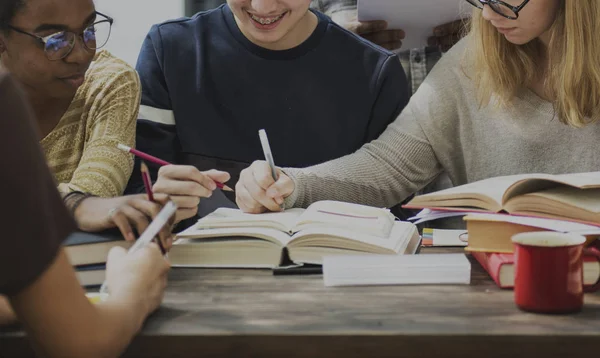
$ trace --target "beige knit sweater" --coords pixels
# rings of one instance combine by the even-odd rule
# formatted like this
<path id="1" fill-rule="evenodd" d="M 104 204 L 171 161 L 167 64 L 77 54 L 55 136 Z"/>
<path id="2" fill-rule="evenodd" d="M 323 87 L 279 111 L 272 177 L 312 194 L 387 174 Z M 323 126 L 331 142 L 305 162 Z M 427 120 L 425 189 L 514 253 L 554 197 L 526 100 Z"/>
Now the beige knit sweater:
<path id="1" fill-rule="evenodd" d="M 595 171 L 600 170 L 600 151 L 596 146 L 600 141 L 600 124 L 596 123 L 581 129 L 572 128 L 563 124 L 555 117 L 552 103 L 543 100 L 527 89 L 523 89 L 514 99 L 510 108 L 499 108 L 493 104 L 482 108 L 477 104 L 475 84 L 469 79 L 478 74 L 470 72 L 465 55 L 467 41 L 463 40 L 443 57 L 414 95 L 406 108 L 378 139 L 364 146 L 354 153 L 332 161 L 304 169 L 284 168 L 285 172 L 295 181 L 296 189 L 286 200 L 286 207 L 305 207 L 315 201 L 327 199 L 355 202 L 382 207 L 391 207 L 422 188 L 445 171 L 454 186 L 496 176 L 524 173 L 561 173 Z"/>
<path id="2" fill-rule="evenodd" d="M 114 57 L 105 51 L 101 51 L 95 57 L 87 72 L 84 83 L 78 90 L 70 106 L 57 125 L 41 142 L 50 168 L 59 184 L 59 191 L 63 194 L 76 190 L 104 197 L 113 197 L 122 195 L 133 169 L 133 159 L 131 155 L 117 149 L 117 144 L 121 143 L 131 147 L 135 147 L 135 132 L 141 92 L 139 79 L 135 70 L 122 61 Z"/>

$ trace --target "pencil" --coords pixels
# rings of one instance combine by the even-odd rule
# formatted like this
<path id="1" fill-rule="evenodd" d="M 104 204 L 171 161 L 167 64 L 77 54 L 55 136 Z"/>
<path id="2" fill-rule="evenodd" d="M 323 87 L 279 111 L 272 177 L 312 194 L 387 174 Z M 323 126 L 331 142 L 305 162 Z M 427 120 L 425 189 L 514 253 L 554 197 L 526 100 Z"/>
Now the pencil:
<path id="1" fill-rule="evenodd" d="M 149 200 L 153 202 L 154 202 L 154 199 L 152 189 L 151 180 L 148 168 L 146 164 L 142 160 L 141 165 L 141 174 L 144 184 L 147 195 Z"/>
<path id="2" fill-rule="evenodd" d="M 152 189 L 152 184 L 150 176 L 147 165 L 142 161 L 141 164 L 141 174 L 144 184 L 145 189 L 149 200 L 153 202 L 155 202 Z M 162 254 L 165 255 L 166 251 L 164 247 L 160 238 L 156 237 L 156 241 L 160 249 Z"/>
<path id="3" fill-rule="evenodd" d="M 122 144 L 118 144 L 118 149 L 133 154 L 138 157 L 149 162 L 156 164 L 161 166 L 170 165 L 171 163 L 138 150 L 124 145 Z M 222 183 L 214 181 L 218 188 L 223 190 L 233 192 L 234 190 L 228 186 Z"/>

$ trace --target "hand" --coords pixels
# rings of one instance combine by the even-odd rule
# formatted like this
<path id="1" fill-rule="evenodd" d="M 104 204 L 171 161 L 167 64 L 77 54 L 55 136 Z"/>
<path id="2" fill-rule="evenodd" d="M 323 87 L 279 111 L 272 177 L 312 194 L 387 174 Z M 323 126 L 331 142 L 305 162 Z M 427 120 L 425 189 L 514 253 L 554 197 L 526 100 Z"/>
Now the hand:
<path id="1" fill-rule="evenodd" d="M 461 19 L 448 23 L 438 26 L 433 30 L 434 35 L 428 39 L 428 45 L 440 47 L 443 52 L 446 52 L 462 38 L 466 32 L 465 31 L 465 27 L 468 23 L 469 19 Z"/>
<path id="2" fill-rule="evenodd" d="M 153 192 L 167 194 L 178 205 L 178 209 L 175 221 L 176 223 L 196 215 L 201 198 L 207 198 L 211 196 L 213 192 L 217 187 L 215 181 L 223 183 L 227 182 L 230 178 L 229 174 L 225 172 L 215 170 L 211 170 L 203 172 L 192 166 L 174 165 L 168 165 L 160 168 L 157 180 L 153 187 Z"/>
<path id="3" fill-rule="evenodd" d="M 75 212 L 75 217 L 80 229 L 84 231 L 94 232 L 108 229 L 118 227 L 125 240 L 132 241 L 136 239 L 133 229 L 134 226 L 139 235 L 148 227 L 152 219 L 156 217 L 162 208 L 169 200 L 168 195 L 158 194 L 154 196 L 155 202 L 148 201 L 146 194 L 140 194 L 113 198 L 106 198 L 90 197 L 83 200 Z M 161 240 L 166 249 L 170 248 L 172 244 L 171 229 L 172 225 L 166 225 L 159 234 Z"/>
<path id="4" fill-rule="evenodd" d="M 402 45 L 402 41 L 405 37 L 405 34 L 403 30 L 388 30 L 387 27 L 388 26 L 387 22 L 382 20 L 370 21 L 358 21 L 357 16 L 355 12 L 348 12 L 340 11 L 332 15 L 332 20 L 339 25 L 352 32 L 357 34 L 366 39 L 380 46 L 389 50 L 399 49 Z"/>
<path id="5" fill-rule="evenodd" d="M 107 283 L 111 298 L 123 302 L 129 303 L 137 307 L 144 307 L 146 315 L 151 313 L 159 307 L 162 301 L 165 288 L 167 284 L 167 274 L 170 268 L 170 264 L 162 255 L 157 245 L 153 243 L 129 255 L 126 250 L 120 247 L 114 247 L 109 253 L 107 261 L 106 282 Z"/>
<path id="6" fill-rule="evenodd" d="M 270 168 L 267 162 L 263 161 L 255 161 L 250 167 L 245 169 L 241 172 L 239 181 L 236 185 L 236 203 L 242 211 L 250 213 L 260 213 L 266 211 L 281 211 L 281 205 L 286 197 L 293 193 L 295 186 L 293 181 L 286 175 L 281 170 L 277 169 L 279 179 L 275 182 L 272 176 Z"/>

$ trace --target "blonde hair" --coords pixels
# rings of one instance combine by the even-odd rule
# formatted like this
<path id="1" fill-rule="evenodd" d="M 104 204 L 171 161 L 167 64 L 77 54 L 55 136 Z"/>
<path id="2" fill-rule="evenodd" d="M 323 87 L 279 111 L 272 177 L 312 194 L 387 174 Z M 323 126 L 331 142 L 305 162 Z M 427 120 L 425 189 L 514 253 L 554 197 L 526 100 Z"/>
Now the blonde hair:
<path id="1" fill-rule="evenodd" d="M 473 13 L 470 35 L 470 45 L 467 54 L 470 66 L 474 67 L 474 81 L 478 91 L 480 103 L 483 107 L 491 102 L 492 96 L 496 96 L 501 105 L 508 105 L 518 91 L 543 77 L 545 93 L 553 101 L 556 115 L 561 122 L 574 127 L 581 127 L 600 120 L 600 0 L 562 0 L 560 9 L 550 30 L 550 39 L 547 51 L 538 39 L 523 45 L 516 45 L 509 42 L 487 21 L 483 18 L 481 10 L 475 9 Z M 547 73 L 541 73 L 544 67 L 539 64 L 546 60 L 549 64 Z"/>

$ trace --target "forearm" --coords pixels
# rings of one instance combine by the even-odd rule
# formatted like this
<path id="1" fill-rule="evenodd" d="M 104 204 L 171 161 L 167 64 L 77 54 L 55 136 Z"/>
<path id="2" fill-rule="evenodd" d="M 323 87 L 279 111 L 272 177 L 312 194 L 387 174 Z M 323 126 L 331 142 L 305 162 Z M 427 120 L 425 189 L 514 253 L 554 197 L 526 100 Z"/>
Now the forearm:
<path id="1" fill-rule="evenodd" d="M 56 260 L 38 280 L 10 300 L 17 314 L 33 342 L 35 347 L 43 356 L 54 357 L 111 357 L 118 356 L 141 326 L 147 310 L 144 306 L 119 297 L 112 298 L 104 304 L 92 305 L 86 297 L 65 254 L 61 251 Z"/>
<path id="2" fill-rule="evenodd" d="M 352 202 L 381 207 L 392 207 L 419 190 L 439 174 L 441 168 L 431 147 L 427 141 L 404 130 L 405 126 L 401 117 L 389 127 L 380 138 L 364 146 L 355 153 L 320 165 L 302 169 L 283 169 L 295 181 L 295 190 L 285 201 L 285 207 L 305 207 L 318 200 L 334 200 Z"/>

